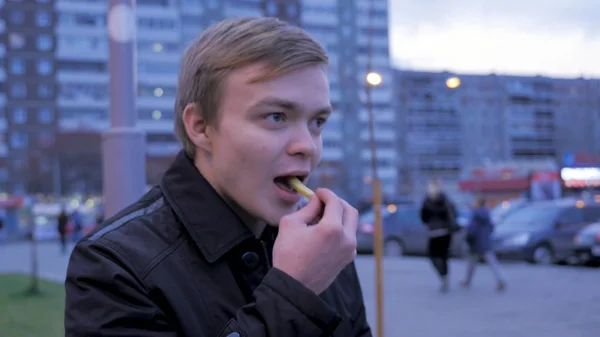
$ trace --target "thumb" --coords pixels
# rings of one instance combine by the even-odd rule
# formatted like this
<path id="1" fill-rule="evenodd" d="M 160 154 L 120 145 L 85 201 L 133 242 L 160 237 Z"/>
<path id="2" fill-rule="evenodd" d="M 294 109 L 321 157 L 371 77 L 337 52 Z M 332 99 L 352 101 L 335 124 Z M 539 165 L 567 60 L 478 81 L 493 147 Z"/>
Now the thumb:
<path id="1" fill-rule="evenodd" d="M 300 222 L 307 224 L 311 223 L 318 217 L 319 217 L 322 212 L 323 206 L 321 201 L 315 194 L 309 201 L 305 206 L 301 208 L 296 212 L 290 215 L 295 219 Z"/>

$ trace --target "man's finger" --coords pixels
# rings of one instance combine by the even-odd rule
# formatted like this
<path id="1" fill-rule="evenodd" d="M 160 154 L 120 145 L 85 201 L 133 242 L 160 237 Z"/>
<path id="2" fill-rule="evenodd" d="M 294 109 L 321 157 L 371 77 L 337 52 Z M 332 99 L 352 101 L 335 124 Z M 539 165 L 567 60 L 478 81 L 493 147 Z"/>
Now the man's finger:
<path id="1" fill-rule="evenodd" d="M 342 201 L 335 193 L 327 189 L 318 189 L 316 192 L 316 196 L 321 200 L 324 205 L 323 215 L 321 219 L 320 223 L 331 225 L 342 224 L 344 211 Z"/>
<path id="2" fill-rule="evenodd" d="M 296 218 L 301 222 L 307 224 L 311 223 L 321 214 L 323 207 L 321 200 L 317 196 L 313 196 L 306 205 L 294 213 L 290 214 L 290 216 Z"/>
<path id="3" fill-rule="evenodd" d="M 344 200 L 342 198 L 343 210 L 344 208 L 343 219 L 343 223 L 345 232 L 350 235 L 356 236 L 358 224 L 359 214 L 358 216 L 358 211 Z"/>

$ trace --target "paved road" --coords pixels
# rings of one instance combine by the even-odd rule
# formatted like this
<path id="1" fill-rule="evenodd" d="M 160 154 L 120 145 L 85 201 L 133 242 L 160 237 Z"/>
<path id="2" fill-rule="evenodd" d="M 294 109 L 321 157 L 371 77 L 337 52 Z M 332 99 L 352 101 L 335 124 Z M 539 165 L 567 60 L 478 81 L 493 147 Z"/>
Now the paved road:
<path id="1" fill-rule="evenodd" d="M 385 337 L 437 337 L 441 336 L 464 337 L 593 337 L 600 336 L 600 269 L 569 267 L 542 267 L 513 263 L 503 265 L 508 285 L 507 292 L 500 294 L 495 292 L 491 273 L 484 264 L 477 270 L 476 283 L 471 290 L 459 289 L 458 284 L 465 267 L 461 260 L 453 262 L 451 267 L 453 287 L 448 295 L 437 292 L 438 284 L 427 261 L 419 258 L 389 259 L 384 262 Z M 43 277 L 62 281 L 69 257 L 60 255 L 58 245 L 40 244 L 40 267 Z M 370 323 L 375 326 L 375 296 L 374 265 L 371 256 L 358 256 L 357 265 L 362 282 Z M 0 248 L 0 272 L 13 271 L 27 271 L 29 258 L 27 245 L 8 245 Z"/>

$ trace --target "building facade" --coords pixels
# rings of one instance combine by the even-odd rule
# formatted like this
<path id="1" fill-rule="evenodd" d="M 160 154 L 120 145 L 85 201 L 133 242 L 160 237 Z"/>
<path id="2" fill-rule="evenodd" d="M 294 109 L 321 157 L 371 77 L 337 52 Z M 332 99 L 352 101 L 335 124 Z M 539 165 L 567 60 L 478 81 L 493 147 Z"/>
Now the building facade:
<path id="1" fill-rule="evenodd" d="M 600 80 L 590 79 L 559 79 L 537 76 L 464 75 L 441 72 L 396 71 L 396 100 L 400 138 L 398 150 L 404 157 L 399 166 L 400 189 L 409 192 L 423 193 L 427 178 L 435 176 L 446 182 L 447 188 L 456 191 L 458 181 L 463 171 L 469 167 L 509 161 L 540 160 L 550 158 L 558 162 L 564 153 L 573 152 L 600 154 L 598 139 L 600 128 L 598 115 L 600 111 Z"/>
<path id="2" fill-rule="evenodd" d="M 369 0 L 137 0 L 137 71 L 138 93 L 137 103 L 138 125 L 147 133 L 147 158 L 149 163 L 161 163 L 148 174 L 150 184 L 155 183 L 166 163 L 180 148 L 172 131 L 174 102 L 178 69 L 181 56 L 188 44 L 205 28 L 227 17 L 244 16 L 275 16 L 304 28 L 324 45 L 331 58 L 330 74 L 332 103 L 335 111 L 324 135 L 323 163 L 315 173 L 311 184 L 329 186 L 350 199 L 358 199 L 370 195 L 370 186 L 367 177 L 370 173 L 369 162 L 365 82 L 367 54 Z M 50 170 L 52 177 L 42 190 L 31 184 L 2 186 L 10 192 L 92 193 L 101 183 L 102 176 L 90 176 L 89 167 L 102 167 L 98 138 L 85 134 L 99 134 L 109 127 L 107 10 L 107 0 L 44 0 L 32 5 L 14 1 L 3 1 L 0 27 L 9 33 L 17 33 L 20 28 L 9 22 L 15 11 L 31 11 L 31 18 L 37 18 L 43 10 L 50 18 L 46 25 L 36 28 L 35 34 L 49 34 L 51 41 L 45 50 L 23 55 L 47 58 L 51 69 L 41 81 L 35 67 L 31 68 L 32 83 L 52 82 L 52 95 L 43 97 L 45 106 L 51 111 L 51 121 L 43 126 L 56 137 L 60 134 L 61 141 L 49 146 L 62 154 L 45 153 L 52 156 Z M 376 136 L 378 147 L 379 172 L 386 194 L 393 194 L 397 185 L 397 162 L 395 116 L 392 106 L 393 76 L 390 70 L 388 40 L 388 9 L 386 0 L 375 0 L 373 27 L 373 70 L 383 75 L 384 83 L 373 90 L 372 99 L 376 117 Z M 20 152 L 12 149 L 6 129 L 16 130 L 7 114 L 0 123 L 7 145 L 0 152 L 7 162 L 18 162 Z M 90 151 L 69 152 L 69 144 L 77 143 L 78 138 L 97 141 L 90 144 Z M 10 72 L 0 73 L 2 86 L 9 89 L 19 82 Z M 0 96 L 0 103 L 5 113 L 18 103 L 18 97 Z M 18 168 L 0 174 L 7 181 L 13 181 L 16 174 L 26 180 L 32 178 Z M 2 44 L 6 50 L 5 62 L 13 57 L 8 53 L 15 53 L 2 33 Z M 29 119 L 22 127 L 31 128 Z M 27 150 L 29 145 L 18 145 Z"/>
<path id="3" fill-rule="evenodd" d="M 21 193 L 32 191 L 43 193 L 50 193 L 57 187 L 54 172 L 56 157 L 54 142 L 56 136 L 57 122 L 55 61 L 55 37 L 53 28 L 57 19 L 52 0 L 33 2 L 4 1 L 0 9 L 0 57 L 2 64 L 0 71 L 0 150 L 0 190 Z"/>

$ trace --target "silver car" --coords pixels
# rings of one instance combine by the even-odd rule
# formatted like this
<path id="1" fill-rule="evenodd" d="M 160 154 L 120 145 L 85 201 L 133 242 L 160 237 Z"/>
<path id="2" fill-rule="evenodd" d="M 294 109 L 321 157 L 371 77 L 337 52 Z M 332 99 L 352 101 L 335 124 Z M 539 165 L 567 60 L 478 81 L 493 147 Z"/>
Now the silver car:
<path id="1" fill-rule="evenodd" d="M 421 222 L 419 211 L 418 207 L 389 204 L 382 207 L 382 213 L 384 236 L 384 255 L 389 256 L 418 255 L 422 256 L 427 254 L 428 246 L 428 234 L 426 225 Z M 373 243 L 375 219 L 374 211 L 372 210 L 361 215 L 359 222 L 359 226 L 357 235 L 358 245 L 358 252 L 364 254 L 369 254 L 374 252 Z M 461 231 L 454 234 L 452 245 L 450 251 L 453 256 L 464 256 L 465 251 L 464 238 L 464 232 Z"/>

